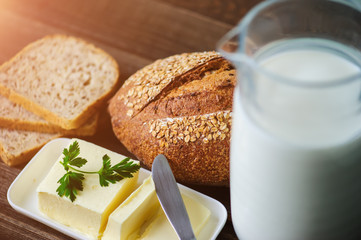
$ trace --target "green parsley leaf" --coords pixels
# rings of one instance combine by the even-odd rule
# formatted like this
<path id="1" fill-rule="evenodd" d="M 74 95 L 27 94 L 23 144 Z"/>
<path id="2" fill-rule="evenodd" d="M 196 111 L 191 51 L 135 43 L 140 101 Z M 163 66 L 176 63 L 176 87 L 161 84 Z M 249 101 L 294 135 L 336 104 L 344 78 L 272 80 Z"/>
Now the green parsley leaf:
<path id="1" fill-rule="evenodd" d="M 82 192 L 83 188 L 82 180 L 84 180 L 84 174 L 70 171 L 66 172 L 63 177 L 58 180 L 58 183 L 60 183 L 60 185 L 56 190 L 59 196 L 61 197 L 65 195 L 67 197 L 73 202 L 76 198 L 77 192 L 78 190 Z"/>
<path id="2" fill-rule="evenodd" d="M 124 178 L 130 178 L 134 176 L 131 174 L 136 172 L 140 169 L 140 165 L 135 163 L 132 162 L 134 161 L 130 161 L 130 158 L 125 158 L 120 162 L 112 167 L 113 168 L 111 169 Z"/>
<path id="3" fill-rule="evenodd" d="M 103 158 L 103 167 L 99 170 L 98 175 L 99 173 L 99 181 L 100 185 L 104 187 L 109 185 L 109 182 L 114 184 L 115 183 L 123 179 L 123 177 L 115 172 L 114 171 L 112 168 L 110 158 L 108 155 L 104 155 Z"/>
<path id="4" fill-rule="evenodd" d="M 74 141 L 69 147 L 69 149 L 64 148 L 63 153 L 64 157 L 63 158 L 63 162 L 59 162 L 64 166 L 64 168 L 67 172 L 69 169 L 69 164 L 74 166 L 78 166 L 80 167 L 84 165 L 86 162 L 85 158 L 85 163 L 84 162 L 83 160 L 78 161 L 77 157 L 80 153 L 80 150 L 79 145 L 77 141 Z"/>
<path id="5" fill-rule="evenodd" d="M 83 158 L 79 157 L 78 157 L 74 159 L 73 158 L 70 162 L 69 160 L 69 165 L 75 166 L 80 168 L 81 167 L 87 163 L 87 160 Z"/>
<path id="6" fill-rule="evenodd" d="M 104 154 L 103 159 L 103 164 L 102 168 L 98 171 L 99 177 L 99 181 L 100 185 L 104 187 L 109 185 L 109 183 L 113 183 L 113 184 L 125 178 L 129 178 L 133 177 L 133 173 L 134 173 L 140 169 L 140 165 L 135 163 L 128 158 L 123 159 L 121 162 L 113 166 L 111 166 L 111 162 L 109 156 Z"/>

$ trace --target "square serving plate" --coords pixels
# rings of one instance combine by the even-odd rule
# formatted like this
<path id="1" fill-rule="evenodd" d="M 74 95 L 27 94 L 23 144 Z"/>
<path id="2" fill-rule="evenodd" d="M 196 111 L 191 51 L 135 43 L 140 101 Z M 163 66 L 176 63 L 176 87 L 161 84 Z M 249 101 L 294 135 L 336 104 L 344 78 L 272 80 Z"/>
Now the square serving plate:
<path id="1" fill-rule="evenodd" d="M 56 222 L 41 213 L 38 209 L 38 202 L 36 189 L 60 155 L 71 139 L 67 138 L 59 138 L 49 142 L 37 153 L 16 178 L 9 188 L 7 194 L 7 198 L 10 205 L 17 211 L 44 224 L 49 226 L 63 233 L 76 239 L 89 239 L 89 237 L 76 230 Z M 181 193 L 186 195 L 198 201 L 208 208 L 212 212 L 210 217 L 198 236 L 198 240 L 203 240 L 216 239 L 216 238 L 223 227 L 227 218 L 227 212 L 224 206 L 218 201 L 205 195 L 180 184 L 178 183 Z M 138 183 L 139 185 L 151 174 L 148 170 L 141 168 L 140 171 Z"/>

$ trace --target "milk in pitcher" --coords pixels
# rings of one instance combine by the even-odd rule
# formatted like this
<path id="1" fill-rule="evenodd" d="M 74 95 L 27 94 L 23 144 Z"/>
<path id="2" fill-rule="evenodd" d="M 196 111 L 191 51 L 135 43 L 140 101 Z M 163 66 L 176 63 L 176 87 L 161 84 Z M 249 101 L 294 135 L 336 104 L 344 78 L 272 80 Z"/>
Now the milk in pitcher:
<path id="1" fill-rule="evenodd" d="M 359 239 L 361 235 L 361 113 L 361 54 L 355 49 L 331 40 L 316 38 L 301 38 L 277 41 L 262 48 L 255 57 L 257 63 L 256 68 L 246 74 L 237 73 L 242 76 L 234 94 L 233 119 L 231 145 L 231 186 L 232 220 L 239 238 L 249 240 Z"/>

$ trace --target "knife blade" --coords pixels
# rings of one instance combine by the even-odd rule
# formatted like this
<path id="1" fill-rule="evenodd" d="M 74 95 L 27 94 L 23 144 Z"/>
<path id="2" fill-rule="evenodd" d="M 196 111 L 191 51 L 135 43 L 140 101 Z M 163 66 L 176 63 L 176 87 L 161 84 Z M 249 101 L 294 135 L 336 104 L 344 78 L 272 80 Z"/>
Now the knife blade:
<path id="1" fill-rule="evenodd" d="M 155 159 L 152 165 L 152 175 L 155 186 L 156 193 L 163 209 L 167 217 L 177 234 L 180 240 L 194 240 L 196 239 L 192 229 L 190 221 L 182 198 L 177 184 L 168 162 L 165 156 L 160 153 Z"/>

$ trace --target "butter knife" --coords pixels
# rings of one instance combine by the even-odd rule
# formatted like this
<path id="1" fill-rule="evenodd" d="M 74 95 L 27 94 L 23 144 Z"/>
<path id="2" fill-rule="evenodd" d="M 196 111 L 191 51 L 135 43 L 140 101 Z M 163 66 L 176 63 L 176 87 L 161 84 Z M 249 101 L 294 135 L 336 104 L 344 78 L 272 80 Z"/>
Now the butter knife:
<path id="1" fill-rule="evenodd" d="M 152 165 L 152 175 L 155 186 L 156 193 L 163 209 L 167 217 L 177 234 L 180 240 L 194 240 L 196 239 L 192 229 L 190 221 L 182 198 L 177 184 L 168 162 L 165 156 L 160 153 L 155 159 Z"/>

